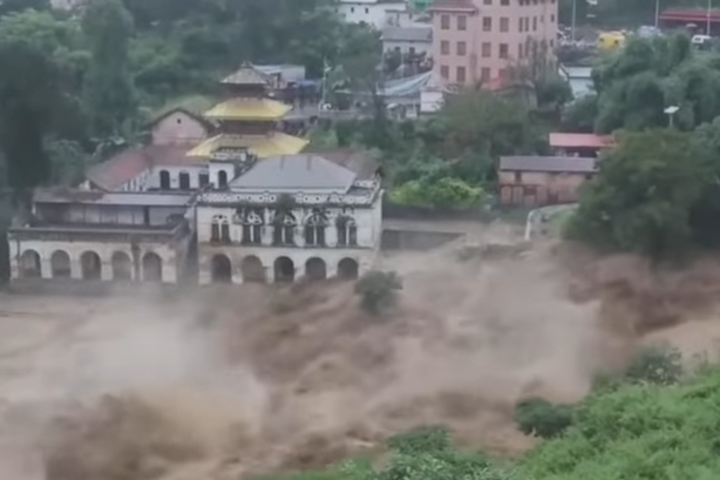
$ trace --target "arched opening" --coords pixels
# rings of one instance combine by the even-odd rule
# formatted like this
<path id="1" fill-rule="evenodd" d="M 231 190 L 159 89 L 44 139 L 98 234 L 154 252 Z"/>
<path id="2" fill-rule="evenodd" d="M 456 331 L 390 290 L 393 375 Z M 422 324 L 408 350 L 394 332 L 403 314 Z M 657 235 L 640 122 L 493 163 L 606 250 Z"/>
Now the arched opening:
<path id="1" fill-rule="evenodd" d="M 101 261 L 99 255 L 93 251 L 87 251 L 80 256 L 81 264 L 82 278 L 86 280 L 100 280 L 102 267 Z"/>
<path id="2" fill-rule="evenodd" d="M 67 252 L 60 250 L 56 250 L 51 256 L 51 272 L 52 278 L 71 278 L 71 263 L 69 254 Z"/>
<path id="3" fill-rule="evenodd" d="M 266 280 L 264 267 L 261 260 L 255 256 L 248 256 L 243 259 L 241 265 L 241 272 L 243 277 L 243 281 L 245 282 L 264 283 Z"/>
<path id="4" fill-rule="evenodd" d="M 120 281 L 128 281 L 132 280 L 132 262 L 128 254 L 121 252 L 115 252 L 112 256 L 111 263 L 113 280 Z"/>
<path id="5" fill-rule="evenodd" d="M 209 183 L 209 174 L 206 172 L 202 172 L 204 173 L 200 173 L 198 179 L 199 187 L 202 188 L 206 187 Z"/>
<path id="6" fill-rule="evenodd" d="M 179 187 L 180 189 L 185 191 L 190 190 L 190 177 L 189 173 L 185 172 L 181 172 L 179 175 Z"/>
<path id="7" fill-rule="evenodd" d="M 218 172 L 218 188 L 222 188 L 226 187 L 228 182 L 228 178 L 227 173 L 223 170 L 222 170 Z"/>
<path id="8" fill-rule="evenodd" d="M 358 263 L 354 259 L 348 258 L 344 258 L 338 262 L 338 277 L 344 280 L 354 280 L 358 278 L 359 274 L 359 267 Z"/>
<path id="9" fill-rule="evenodd" d="M 169 190 L 171 187 L 170 174 L 168 171 L 162 170 L 159 173 L 160 185 L 160 189 L 163 190 Z"/>
<path id="10" fill-rule="evenodd" d="M 144 255 L 142 262 L 143 281 L 152 282 L 162 282 L 162 260 L 157 254 L 150 252 Z"/>
<path id="11" fill-rule="evenodd" d="M 41 267 L 41 259 L 39 253 L 33 250 L 26 250 L 21 254 L 19 265 L 19 274 L 21 278 L 41 278 L 42 274 Z"/>
<path id="12" fill-rule="evenodd" d="M 305 265 L 305 275 L 308 279 L 312 281 L 316 281 L 323 280 L 327 278 L 327 270 L 325 261 L 316 257 L 308 259 Z"/>
<path id="13" fill-rule="evenodd" d="M 230 259 L 225 254 L 218 254 L 213 256 L 211 262 L 211 274 L 213 283 L 232 283 L 232 267 Z"/>
<path id="14" fill-rule="evenodd" d="M 275 282 L 279 283 L 286 282 L 293 282 L 295 277 L 295 267 L 293 262 L 290 258 L 282 256 L 276 259 L 274 263 L 274 274 Z"/>

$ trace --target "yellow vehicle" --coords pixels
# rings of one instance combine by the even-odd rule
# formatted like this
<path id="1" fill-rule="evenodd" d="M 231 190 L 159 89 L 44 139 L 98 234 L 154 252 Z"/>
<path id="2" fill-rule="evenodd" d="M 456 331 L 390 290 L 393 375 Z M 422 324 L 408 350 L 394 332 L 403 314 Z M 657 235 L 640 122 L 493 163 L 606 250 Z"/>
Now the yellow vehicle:
<path id="1" fill-rule="evenodd" d="M 623 32 L 616 31 L 614 32 L 604 32 L 599 35 L 598 42 L 599 47 L 601 50 L 610 51 L 615 50 L 619 48 L 624 44 L 626 37 Z"/>

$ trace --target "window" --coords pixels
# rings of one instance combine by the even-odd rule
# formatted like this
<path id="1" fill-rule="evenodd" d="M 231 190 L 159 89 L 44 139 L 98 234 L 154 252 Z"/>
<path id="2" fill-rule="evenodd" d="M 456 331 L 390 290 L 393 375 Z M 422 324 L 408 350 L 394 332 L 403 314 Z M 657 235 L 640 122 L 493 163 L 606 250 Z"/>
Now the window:
<path id="1" fill-rule="evenodd" d="M 500 6 L 509 6 L 510 4 L 510 0 L 501 0 L 500 4 L 502 5 Z"/>
<path id="2" fill-rule="evenodd" d="M 449 67 L 444 65 L 440 67 L 440 74 L 443 79 L 449 79 Z"/>
<path id="3" fill-rule="evenodd" d="M 549 44 L 551 48 L 554 48 L 555 44 L 555 43 L 554 39 L 550 39 Z"/>
<path id="4" fill-rule="evenodd" d="M 550 22 L 553 23 L 555 22 L 555 15 L 553 14 L 551 14 L 550 18 Z"/>
<path id="5" fill-rule="evenodd" d="M 338 245 L 341 246 L 357 246 L 357 229 L 355 221 L 349 217 L 344 216 L 339 218 L 337 223 Z"/>
<path id="6" fill-rule="evenodd" d="M 514 173 L 514 179 L 515 183 L 522 183 L 522 172 L 518 171 L 517 171 L 515 172 Z"/>
<path id="7" fill-rule="evenodd" d="M 369 14 L 369 8 L 365 8 L 365 14 Z"/>
<path id="8" fill-rule="evenodd" d="M 490 42 L 483 42 L 482 45 L 481 50 L 481 54 L 483 58 L 487 58 L 491 57 L 492 53 L 492 49 L 491 44 Z"/>
<path id="9" fill-rule="evenodd" d="M 160 189 L 163 190 L 169 190 L 171 187 L 170 175 L 168 171 L 163 170 L 159 172 Z"/>
<path id="10" fill-rule="evenodd" d="M 209 174 L 207 173 L 200 173 L 198 179 L 200 188 L 206 187 L 209 183 Z"/>
<path id="11" fill-rule="evenodd" d="M 492 29 L 492 17 L 483 17 L 482 24 L 482 30 L 485 31 L 491 31 Z"/>
<path id="12" fill-rule="evenodd" d="M 522 17 L 518 19 L 518 29 L 520 33 L 524 32 L 524 20 Z"/>
<path id="13" fill-rule="evenodd" d="M 294 216 L 290 213 L 276 212 L 275 215 L 273 235 L 273 245 L 294 245 L 294 238 L 296 223 Z"/>
<path id="14" fill-rule="evenodd" d="M 533 31 L 536 31 L 537 29 L 537 17 L 533 17 L 532 26 Z"/>
<path id="15" fill-rule="evenodd" d="M 450 16 L 446 14 L 442 14 L 444 15 L 441 15 L 441 29 L 444 30 L 449 30 L 450 28 Z"/>
<path id="16" fill-rule="evenodd" d="M 253 209 L 247 211 L 241 212 L 243 226 L 242 229 L 242 243 L 248 245 L 260 245 L 262 242 L 262 234 L 264 221 L 263 218 L 263 211 L 258 209 L 258 210 Z"/>
<path id="17" fill-rule="evenodd" d="M 507 59 L 509 56 L 509 51 L 508 44 L 504 43 L 500 43 L 502 44 L 499 44 L 499 57 L 503 59 Z"/>
<path id="18" fill-rule="evenodd" d="M 457 55 L 460 56 L 465 56 L 467 52 L 466 46 L 466 42 L 462 41 L 457 43 Z"/>
<path id="19" fill-rule="evenodd" d="M 212 218 L 211 229 L 211 237 L 210 241 L 216 243 L 226 243 L 230 242 L 230 238 L 229 223 L 227 217 L 221 215 L 217 215 Z"/>
<path id="20" fill-rule="evenodd" d="M 449 55 L 450 51 L 450 45 L 449 41 L 445 40 L 441 41 L 441 55 Z"/>
<path id="21" fill-rule="evenodd" d="M 465 31 L 467 28 L 467 17 L 464 15 L 459 15 L 457 18 L 457 29 L 460 31 Z"/>
<path id="22" fill-rule="evenodd" d="M 312 215 L 306 222 L 304 232 L 305 244 L 309 246 L 325 246 L 325 233 L 326 223 L 324 215 L 319 211 L 315 211 Z"/>
<path id="23" fill-rule="evenodd" d="M 502 68 L 498 70 L 498 78 L 502 80 L 505 80 L 507 77 L 507 70 L 503 68 Z"/>
<path id="24" fill-rule="evenodd" d="M 181 172 L 179 175 L 179 186 L 180 190 L 184 190 L 185 191 L 190 190 L 190 177 L 189 173 L 185 172 Z"/>
<path id="25" fill-rule="evenodd" d="M 481 70 L 481 81 L 485 82 L 489 80 L 490 78 L 490 68 L 486 67 L 483 67 Z"/>
<path id="26" fill-rule="evenodd" d="M 226 172 L 222 170 L 218 172 L 218 187 L 221 188 L 225 188 L 227 185 L 227 174 Z"/>
<path id="27" fill-rule="evenodd" d="M 500 27 L 500 32 L 508 32 L 509 30 L 509 18 L 507 17 L 501 17 L 500 20 L 500 24 L 499 29 Z"/>
<path id="28" fill-rule="evenodd" d="M 526 32 L 529 31 L 529 17 L 525 17 L 524 20 L 525 26 L 524 24 L 524 29 Z"/>
<path id="29" fill-rule="evenodd" d="M 523 57 L 523 45 L 522 43 L 518 45 L 518 59 L 522 59 Z"/>
<path id="30" fill-rule="evenodd" d="M 484 0 L 483 4 L 486 5 L 492 5 L 492 0 Z"/>
<path id="31" fill-rule="evenodd" d="M 466 71 L 465 67 L 461 66 L 458 66 L 456 72 L 456 82 L 459 83 L 465 83 L 466 79 Z"/>

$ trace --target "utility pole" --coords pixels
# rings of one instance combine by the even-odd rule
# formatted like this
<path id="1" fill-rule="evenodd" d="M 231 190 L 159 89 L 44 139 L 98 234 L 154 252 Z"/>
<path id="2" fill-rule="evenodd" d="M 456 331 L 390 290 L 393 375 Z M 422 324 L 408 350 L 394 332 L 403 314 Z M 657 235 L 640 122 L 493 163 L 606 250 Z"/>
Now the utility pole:
<path id="1" fill-rule="evenodd" d="M 572 7 L 571 31 L 571 38 L 572 42 L 576 42 L 576 37 L 575 32 L 576 34 L 577 10 L 577 0 L 573 0 Z"/>
<path id="2" fill-rule="evenodd" d="M 656 0 L 655 3 L 655 27 L 656 29 L 659 28 L 660 5 L 660 0 Z"/>
<path id="3" fill-rule="evenodd" d="M 711 18 L 712 4 L 712 0 L 708 0 L 706 15 L 706 35 L 710 36 L 711 34 Z"/>

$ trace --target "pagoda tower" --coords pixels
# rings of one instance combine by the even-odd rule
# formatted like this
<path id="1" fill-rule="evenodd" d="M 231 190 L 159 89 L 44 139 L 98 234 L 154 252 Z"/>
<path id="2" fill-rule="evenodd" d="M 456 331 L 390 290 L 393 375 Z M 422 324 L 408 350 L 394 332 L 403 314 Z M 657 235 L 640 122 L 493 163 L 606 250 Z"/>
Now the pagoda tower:
<path id="1" fill-rule="evenodd" d="M 278 122 L 293 108 L 285 104 L 268 97 L 268 89 L 271 79 L 268 75 L 255 68 L 249 63 L 244 63 L 239 70 L 221 81 L 224 100 L 205 113 L 204 117 L 219 125 L 219 133 L 203 142 L 188 152 L 188 156 L 211 160 L 224 158 L 243 153 L 260 159 L 280 155 L 290 155 L 298 153 L 308 144 L 306 140 L 286 134 L 278 130 Z"/>

